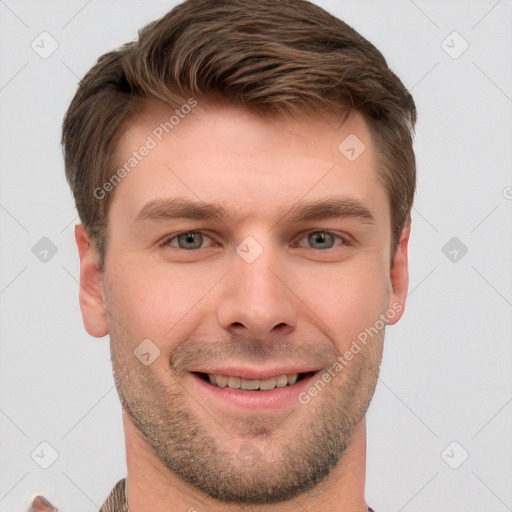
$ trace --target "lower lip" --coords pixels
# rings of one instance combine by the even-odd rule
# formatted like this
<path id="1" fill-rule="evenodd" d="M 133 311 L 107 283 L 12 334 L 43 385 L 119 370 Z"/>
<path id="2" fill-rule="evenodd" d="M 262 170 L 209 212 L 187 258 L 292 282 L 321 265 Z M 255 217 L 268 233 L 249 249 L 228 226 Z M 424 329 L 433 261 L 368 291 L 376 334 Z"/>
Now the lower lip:
<path id="1" fill-rule="evenodd" d="M 299 403 L 299 395 L 307 389 L 314 381 L 317 377 L 318 371 L 312 375 L 302 379 L 293 385 L 269 390 L 252 390 L 232 389 L 228 387 L 221 388 L 211 384 L 194 373 L 191 374 L 193 378 L 202 391 L 206 393 L 207 398 L 211 397 L 228 405 L 247 410 L 279 410 Z"/>

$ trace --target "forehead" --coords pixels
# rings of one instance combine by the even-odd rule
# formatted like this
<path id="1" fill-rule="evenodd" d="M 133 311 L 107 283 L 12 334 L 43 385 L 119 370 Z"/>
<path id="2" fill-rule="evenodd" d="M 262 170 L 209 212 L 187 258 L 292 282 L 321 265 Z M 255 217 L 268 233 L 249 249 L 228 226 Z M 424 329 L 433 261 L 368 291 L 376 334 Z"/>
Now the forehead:
<path id="1" fill-rule="evenodd" d="M 377 175 L 374 149 L 367 123 L 361 114 L 353 112 L 341 123 L 338 117 L 314 116 L 295 118 L 266 118 L 234 106 L 197 106 L 177 111 L 161 103 L 151 102 L 131 123 L 119 143 L 116 158 L 119 169 L 129 161 L 134 165 L 116 187 L 111 210 L 120 210 L 125 220 L 134 219 L 148 201 L 180 196 L 200 201 L 220 204 L 235 216 L 249 218 L 280 214 L 294 202 L 304 198 L 317 200 L 328 195 L 342 195 L 368 205 L 377 216 L 387 216 L 387 197 Z"/>

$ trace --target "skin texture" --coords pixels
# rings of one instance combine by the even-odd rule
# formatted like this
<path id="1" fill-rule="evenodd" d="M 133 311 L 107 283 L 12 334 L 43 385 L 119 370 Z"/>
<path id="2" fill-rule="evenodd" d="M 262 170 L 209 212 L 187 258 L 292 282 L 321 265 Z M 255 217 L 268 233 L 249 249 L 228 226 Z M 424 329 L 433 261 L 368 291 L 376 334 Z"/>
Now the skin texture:
<path id="1" fill-rule="evenodd" d="M 363 512 L 366 508 L 364 496 L 366 443 L 365 415 L 377 383 L 385 329 L 380 329 L 324 388 L 306 404 L 298 403 L 274 411 L 242 410 L 207 397 L 190 372 L 209 369 L 224 363 L 262 368 L 277 365 L 308 364 L 324 374 L 361 333 L 392 308 L 394 312 L 387 325 L 397 322 L 404 310 L 408 284 L 407 249 L 410 227 L 404 229 L 398 249 L 391 255 L 391 225 L 387 195 L 376 173 L 378 163 L 366 122 L 360 114 L 352 113 L 338 129 L 321 118 L 268 120 L 237 107 L 220 105 L 197 108 L 164 137 L 116 187 L 109 214 L 108 244 L 104 273 L 97 270 L 98 255 L 82 224 L 75 229 L 80 258 L 80 304 L 86 329 L 94 337 L 110 336 L 115 381 L 122 402 L 128 467 L 127 494 L 131 512 L 175 510 L 220 511 L 274 511 Z M 222 221 L 183 219 L 136 222 L 135 217 L 149 200 L 177 197 L 223 205 L 232 216 Z M 346 196 L 366 206 L 374 220 L 350 217 L 291 223 L 285 214 L 299 201 L 329 197 Z M 172 113 L 164 104 L 153 103 L 132 123 L 118 146 L 118 165 L 122 165 Z M 337 148 L 349 134 L 355 134 L 367 147 L 355 161 L 349 161 Z M 249 264 L 234 249 L 250 235 L 264 251 Z M 133 351 L 147 338 L 161 351 L 150 365 L 142 364 Z M 203 239 L 180 237 L 161 245 L 175 234 L 190 230 L 204 230 Z M 322 241 L 308 234 L 324 230 L 339 236 Z"/>

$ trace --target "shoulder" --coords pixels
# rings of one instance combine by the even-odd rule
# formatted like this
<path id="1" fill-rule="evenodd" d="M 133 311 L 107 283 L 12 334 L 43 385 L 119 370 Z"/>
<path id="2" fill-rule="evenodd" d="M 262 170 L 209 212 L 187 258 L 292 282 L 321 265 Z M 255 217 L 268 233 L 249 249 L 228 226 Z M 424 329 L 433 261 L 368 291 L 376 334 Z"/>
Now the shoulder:
<path id="1" fill-rule="evenodd" d="M 102 506 L 99 512 L 128 512 L 127 503 L 126 505 L 125 487 L 126 479 L 124 478 L 119 480 L 112 490 L 108 497 Z"/>

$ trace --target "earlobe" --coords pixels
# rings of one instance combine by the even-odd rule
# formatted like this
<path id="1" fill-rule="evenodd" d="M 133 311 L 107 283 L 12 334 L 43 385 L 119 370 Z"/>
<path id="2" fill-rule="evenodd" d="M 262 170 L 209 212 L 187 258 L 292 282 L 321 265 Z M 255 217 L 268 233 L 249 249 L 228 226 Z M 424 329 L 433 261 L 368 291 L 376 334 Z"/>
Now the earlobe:
<path id="1" fill-rule="evenodd" d="M 99 255 L 94 243 L 90 238 L 87 228 L 82 224 L 77 224 L 75 227 L 75 238 L 79 254 L 80 264 L 80 280 L 79 301 L 85 329 L 90 335 L 98 338 L 107 335 L 109 332 L 105 307 L 103 291 L 102 274 L 99 268 Z"/>
<path id="2" fill-rule="evenodd" d="M 408 292 L 409 283 L 408 264 L 408 245 L 411 229 L 411 221 L 410 218 L 406 225 L 402 231 L 399 243 L 391 262 L 390 271 L 390 283 L 389 308 L 396 312 L 391 319 L 390 317 L 387 323 L 390 325 L 395 324 L 402 316 L 405 308 L 405 304 Z"/>

